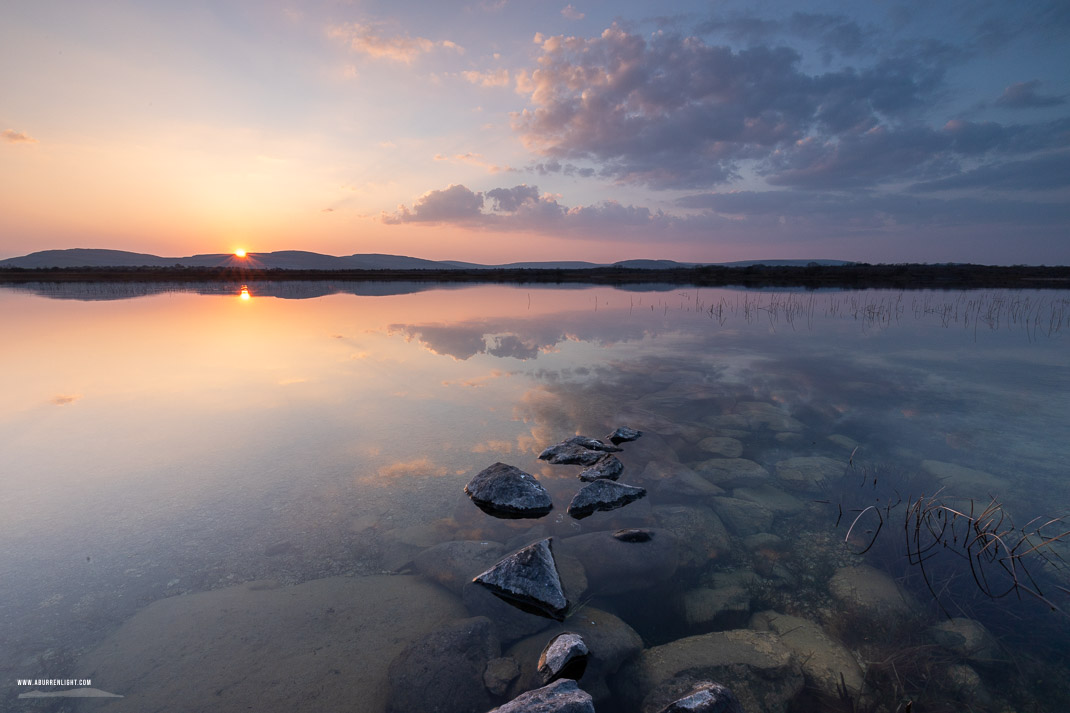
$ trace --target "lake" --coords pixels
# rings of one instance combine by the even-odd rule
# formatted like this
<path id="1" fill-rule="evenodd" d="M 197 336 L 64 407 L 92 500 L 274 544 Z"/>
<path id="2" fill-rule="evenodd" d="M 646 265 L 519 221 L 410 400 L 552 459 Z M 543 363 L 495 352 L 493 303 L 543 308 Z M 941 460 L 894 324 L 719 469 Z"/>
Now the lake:
<path id="1" fill-rule="evenodd" d="M 651 286 L 636 289 L 374 283 L 223 283 L 198 285 L 38 285 L 1 289 L 0 414 L 4 517 L 0 519 L 0 683 L 5 710 L 400 710 L 412 700 L 439 700 L 438 710 L 487 710 L 541 684 L 534 670 L 543 646 L 560 630 L 580 632 L 592 653 L 581 683 L 601 712 L 657 711 L 703 679 L 729 684 L 750 711 L 893 710 L 1070 710 L 1070 549 L 1063 540 L 1070 492 L 1070 291 L 770 291 Z M 542 449 L 576 434 L 602 438 L 621 425 L 644 432 L 616 455 L 625 467 L 618 482 L 645 488 L 645 498 L 579 520 L 566 513 L 582 467 L 539 461 Z M 549 537 L 570 608 L 563 623 L 522 611 L 469 580 L 509 554 Z M 502 520 L 482 511 L 464 494 L 465 483 L 497 461 L 535 475 L 554 500 L 549 516 Z M 124 698 L 27 698 L 30 691 L 59 691 L 87 685 Z M 612 535 L 623 528 L 644 530 L 650 540 L 630 543 Z"/>

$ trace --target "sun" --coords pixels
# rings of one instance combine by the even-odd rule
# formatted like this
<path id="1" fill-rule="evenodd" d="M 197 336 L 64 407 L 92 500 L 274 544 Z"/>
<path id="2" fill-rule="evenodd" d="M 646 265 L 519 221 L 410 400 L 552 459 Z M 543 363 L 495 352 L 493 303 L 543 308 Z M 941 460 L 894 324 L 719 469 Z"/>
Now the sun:
<path id="1" fill-rule="evenodd" d="M 234 255 L 239 258 L 245 258 L 248 252 L 244 249 L 237 249 L 234 251 Z"/>

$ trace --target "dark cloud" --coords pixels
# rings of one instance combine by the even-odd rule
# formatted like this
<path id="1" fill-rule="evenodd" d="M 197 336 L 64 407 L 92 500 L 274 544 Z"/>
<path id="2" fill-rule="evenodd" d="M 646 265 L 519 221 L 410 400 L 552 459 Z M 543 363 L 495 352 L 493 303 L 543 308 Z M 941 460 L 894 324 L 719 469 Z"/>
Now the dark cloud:
<path id="1" fill-rule="evenodd" d="M 483 194 L 473 192 L 463 185 L 451 185 L 447 189 L 430 191 L 418 199 L 411 210 L 401 205 L 394 214 L 384 214 L 380 217 L 385 223 L 394 224 L 416 222 L 466 222 L 480 218 L 484 200 Z"/>
<path id="2" fill-rule="evenodd" d="M 745 215 L 759 225 L 763 219 L 802 218 L 822 226 L 842 232 L 862 231 L 870 229 L 908 226 L 913 228 L 930 227 L 967 226 L 979 224 L 1059 225 L 1070 220 L 1070 205 L 1035 201 L 969 197 L 945 199 L 905 194 L 878 193 L 869 191 L 805 192 L 782 190 L 695 194 L 678 200 L 678 204 L 685 208 L 700 209 L 725 214 Z"/>
<path id="3" fill-rule="evenodd" d="M 522 184 L 509 188 L 496 188 L 483 193 L 474 192 L 462 185 L 452 185 L 448 189 L 430 191 L 418 200 L 411 209 L 401 205 L 395 213 L 381 215 L 381 219 L 388 224 L 419 222 L 447 223 L 498 230 L 524 230 L 553 229 L 565 231 L 574 230 L 598 232 L 608 229 L 643 229 L 657 227 L 671 227 L 676 220 L 659 211 L 652 211 L 645 207 L 626 205 L 610 200 L 587 206 L 566 207 L 560 204 L 555 196 L 540 193 L 538 187 Z M 490 212 L 483 211 L 484 203 L 492 203 Z"/>
<path id="4" fill-rule="evenodd" d="M 1045 95 L 1038 93 L 1037 89 L 1041 83 L 1038 79 L 1009 85 L 995 102 L 996 105 L 1010 108 L 1021 109 L 1056 106 L 1066 103 L 1065 95 Z"/>
<path id="5" fill-rule="evenodd" d="M 861 132 L 882 125 L 904 123 L 930 103 L 943 84 L 943 65 L 929 58 L 937 50 L 886 57 L 863 69 L 846 68 L 814 76 L 800 70 L 800 55 L 791 48 L 759 46 L 737 51 L 725 46 L 711 46 L 696 38 L 659 33 L 648 40 L 614 26 L 595 39 L 552 37 L 544 40 L 537 70 L 521 76 L 518 86 L 529 94 L 533 107 L 514 115 L 514 127 L 529 145 L 549 158 L 541 167 L 550 172 L 567 161 L 591 161 L 602 165 L 601 175 L 660 189 L 704 187 L 728 183 L 739 177 L 741 162 L 767 160 L 779 150 L 813 136 L 834 138 L 843 132 Z M 862 30 L 847 32 L 839 19 L 824 16 L 798 15 L 793 22 L 816 32 L 837 30 L 860 39 Z"/>
<path id="6" fill-rule="evenodd" d="M 914 191 L 931 191 L 980 188 L 1002 190 L 1048 190 L 1070 186 L 1070 154 L 1064 153 L 1037 156 L 1030 159 L 989 164 L 945 178 L 915 184 L 910 188 Z"/>
<path id="7" fill-rule="evenodd" d="M 494 210 L 498 211 L 515 212 L 527 201 L 536 201 L 539 197 L 539 191 L 537 187 L 523 184 L 510 188 L 497 188 L 487 192 L 486 197 L 494 201 Z"/>

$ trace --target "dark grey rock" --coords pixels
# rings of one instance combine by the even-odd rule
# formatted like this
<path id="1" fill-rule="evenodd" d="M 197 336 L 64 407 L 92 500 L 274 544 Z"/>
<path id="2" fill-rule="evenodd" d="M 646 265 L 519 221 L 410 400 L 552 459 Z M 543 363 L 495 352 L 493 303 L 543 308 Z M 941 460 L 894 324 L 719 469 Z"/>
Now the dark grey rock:
<path id="1" fill-rule="evenodd" d="M 581 635 L 590 652 L 583 677 L 583 688 L 591 694 L 596 701 L 605 700 L 612 696 L 605 680 L 617 671 L 624 662 L 642 650 L 643 642 L 638 633 L 617 616 L 587 605 L 568 619 L 568 631 Z M 543 685 L 536 663 L 549 635 L 566 632 L 565 626 L 554 624 L 550 630 L 527 638 L 512 645 L 507 653 L 521 665 L 521 675 L 511 687 L 511 695 L 516 696 L 520 693 Z"/>
<path id="2" fill-rule="evenodd" d="M 547 644 L 540 655 L 537 668 L 544 684 L 562 678 L 578 680 L 582 677 L 587 666 L 589 650 L 581 636 L 572 632 L 563 632 L 553 637 Z"/>
<path id="3" fill-rule="evenodd" d="M 623 484 L 608 480 L 596 480 L 581 488 L 573 498 L 567 510 L 568 514 L 577 519 L 582 519 L 592 514 L 596 511 L 606 511 L 620 508 L 645 496 L 647 491 L 643 488 Z"/>
<path id="4" fill-rule="evenodd" d="M 619 427 L 606 437 L 612 444 L 617 445 L 623 442 L 628 442 L 636 440 L 642 435 L 642 431 L 621 426 L 623 427 Z"/>
<path id="5" fill-rule="evenodd" d="M 539 455 L 539 459 L 548 461 L 553 464 L 577 464 L 587 466 L 594 465 L 605 453 L 618 452 L 622 449 L 595 439 L 582 436 L 575 436 L 547 448 Z"/>
<path id="6" fill-rule="evenodd" d="M 697 684 L 683 697 L 666 706 L 660 713 L 743 713 L 743 708 L 731 690 L 724 686 L 713 682 L 704 681 Z"/>
<path id="7" fill-rule="evenodd" d="M 552 551 L 552 538 L 547 538 L 528 546 L 503 559 L 491 568 L 477 576 L 473 581 L 486 587 L 496 595 L 525 610 L 561 621 L 564 617 L 569 604 L 564 592 Z"/>
<path id="8" fill-rule="evenodd" d="M 570 679 L 560 679 L 548 685 L 523 694 L 508 703 L 494 709 L 488 713 L 595 713 L 592 696 L 579 689 L 577 683 Z"/>
<path id="9" fill-rule="evenodd" d="M 669 530 L 649 529 L 650 538 L 643 542 L 627 542 L 614 537 L 614 531 L 593 532 L 562 539 L 555 542 L 555 547 L 565 554 L 574 556 L 583 564 L 588 582 L 588 592 L 594 594 L 614 594 L 648 588 L 671 577 L 677 570 L 678 546 L 676 537 Z"/>
<path id="10" fill-rule="evenodd" d="M 581 481 L 588 482 L 605 479 L 610 480 L 617 480 L 623 471 L 623 464 L 616 456 L 610 455 L 606 455 L 592 466 L 580 472 L 578 477 Z"/>
<path id="11" fill-rule="evenodd" d="M 542 485 L 531 475 L 513 466 L 498 462 L 481 471 L 465 486 L 464 490 L 477 506 L 492 516 L 504 518 L 537 518 L 548 514 L 553 506 L 551 497 Z"/>
<path id="12" fill-rule="evenodd" d="M 388 678 L 390 688 L 388 713 L 406 713 L 417 710 L 433 713 L 480 713 L 493 704 L 483 679 L 488 662 L 500 656 L 500 646 L 490 620 L 484 616 L 461 620 L 431 633 L 416 641 L 400 653 L 390 665 Z"/>
<path id="13" fill-rule="evenodd" d="M 613 532 L 613 537 L 620 541 L 628 543 L 637 543 L 648 542 L 652 537 L 652 533 L 648 530 L 634 528 L 629 529 L 623 529 Z"/>
<path id="14" fill-rule="evenodd" d="M 499 560 L 505 550 L 504 544 L 488 541 L 451 541 L 435 545 L 418 554 L 413 561 L 416 568 L 420 573 L 456 593 L 460 595 L 463 589 L 476 575 L 485 570 Z"/>

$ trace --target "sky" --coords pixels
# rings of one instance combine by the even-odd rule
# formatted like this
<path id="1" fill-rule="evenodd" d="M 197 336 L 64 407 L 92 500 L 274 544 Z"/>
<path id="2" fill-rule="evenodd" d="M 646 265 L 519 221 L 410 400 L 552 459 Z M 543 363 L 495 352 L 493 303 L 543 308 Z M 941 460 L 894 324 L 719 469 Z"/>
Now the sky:
<path id="1" fill-rule="evenodd" d="M 1070 5 L 1065 0 L 999 1 L 733 2 L 442 0 L 70 1 L 12 0 L 0 13 L 0 259 L 46 249 L 92 247 L 165 255 L 296 249 L 338 255 L 381 253 L 470 261 L 671 259 L 698 262 L 756 259 L 839 259 L 869 262 L 972 262 L 992 264 L 1070 264 Z"/>

